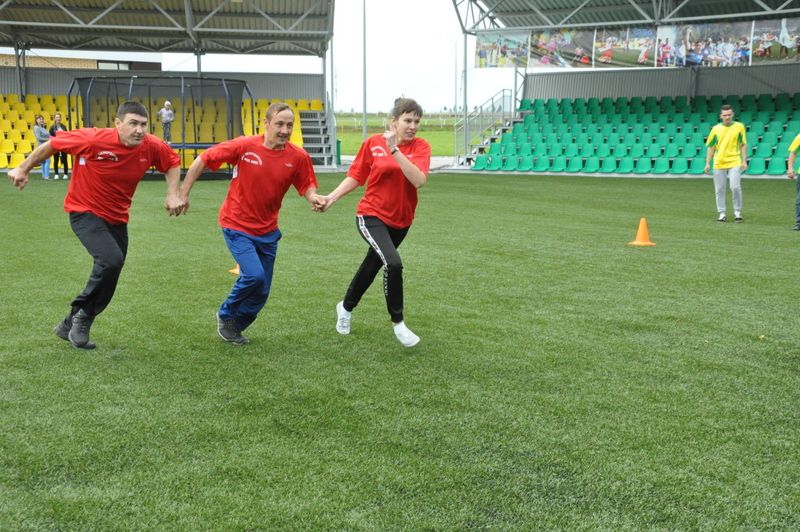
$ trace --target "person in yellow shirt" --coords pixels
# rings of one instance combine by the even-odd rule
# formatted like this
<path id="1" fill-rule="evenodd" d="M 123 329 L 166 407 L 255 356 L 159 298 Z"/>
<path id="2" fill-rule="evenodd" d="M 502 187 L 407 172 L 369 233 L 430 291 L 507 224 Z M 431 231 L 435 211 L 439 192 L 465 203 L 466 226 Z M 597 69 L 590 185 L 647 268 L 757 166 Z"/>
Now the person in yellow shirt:
<path id="1" fill-rule="evenodd" d="M 796 159 L 799 152 L 800 154 L 800 133 L 794 139 L 788 149 L 789 153 L 787 161 L 787 177 L 790 179 L 795 179 L 796 173 Z M 792 230 L 800 231 L 800 180 L 798 180 L 796 190 L 796 223 Z"/>
<path id="2" fill-rule="evenodd" d="M 726 214 L 726 181 L 730 180 L 730 188 L 732 192 L 735 222 L 742 223 L 742 201 L 741 174 L 748 169 L 747 158 L 747 147 L 746 130 L 742 123 L 733 121 L 734 113 L 730 105 L 722 105 L 720 114 L 721 122 L 712 128 L 707 140 L 707 150 L 705 172 L 710 174 L 712 157 L 714 164 L 713 178 L 715 189 L 719 223 L 727 221 Z"/>

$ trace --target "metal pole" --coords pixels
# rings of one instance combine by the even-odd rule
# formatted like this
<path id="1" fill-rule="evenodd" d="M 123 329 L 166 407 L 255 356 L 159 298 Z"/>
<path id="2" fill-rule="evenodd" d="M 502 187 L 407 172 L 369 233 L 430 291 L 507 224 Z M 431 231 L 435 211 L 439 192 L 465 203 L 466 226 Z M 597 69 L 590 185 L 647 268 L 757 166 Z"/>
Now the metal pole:
<path id="1" fill-rule="evenodd" d="M 469 153 L 469 126 L 468 119 L 467 96 L 467 35 L 465 32 L 463 35 L 463 105 L 464 143 L 464 149 L 465 163 L 466 161 L 466 157 Z"/>
<path id="2" fill-rule="evenodd" d="M 363 99 L 362 122 L 362 141 L 367 139 L 367 90 L 366 53 L 366 0 L 362 0 L 362 11 L 363 15 L 362 36 L 363 58 L 362 68 L 363 86 Z"/>

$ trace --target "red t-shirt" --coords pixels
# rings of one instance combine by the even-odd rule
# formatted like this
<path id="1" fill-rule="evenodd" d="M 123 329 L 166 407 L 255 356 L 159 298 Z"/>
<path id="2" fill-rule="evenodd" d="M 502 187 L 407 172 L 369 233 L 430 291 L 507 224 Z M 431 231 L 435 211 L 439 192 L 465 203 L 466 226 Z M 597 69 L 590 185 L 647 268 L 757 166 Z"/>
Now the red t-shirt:
<path id="1" fill-rule="evenodd" d="M 317 183 L 311 159 L 304 150 L 288 142 L 283 149 L 275 150 L 265 147 L 263 135 L 240 137 L 215 145 L 202 154 L 201 158 L 206 167 L 216 171 L 223 163 L 235 164 L 232 178 L 227 195 L 219 211 L 219 223 L 222 227 L 239 231 L 255 236 L 261 236 L 278 228 L 278 216 L 282 201 L 290 186 L 294 186 L 302 197 L 310 187 L 317 188 Z"/>
<path id="2" fill-rule="evenodd" d="M 55 152 L 65 152 L 74 156 L 73 173 L 64 202 L 64 210 L 68 212 L 90 212 L 113 224 L 127 223 L 132 199 L 138 184 L 152 165 L 161 173 L 180 165 L 180 158 L 168 145 L 156 136 L 147 134 L 139 146 L 129 147 L 121 143 L 116 128 L 84 128 L 70 131 L 61 131 L 49 141 Z"/>
<path id="3" fill-rule="evenodd" d="M 378 134 L 367 139 L 362 145 L 348 172 L 348 176 L 356 180 L 363 186 L 366 182 L 367 188 L 357 207 L 357 215 L 376 216 L 390 227 L 399 228 L 409 227 L 413 220 L 418 200 L 417 189 L 405 176 L 397 163 L 389 152 L 387 144 L 382 134 Z M 399 150 L 418 168 L 427 175 L 430 167 L 431 148 L 427 141 L 421 138 L 416 138 L 409 143 L 398 145 Z"/>

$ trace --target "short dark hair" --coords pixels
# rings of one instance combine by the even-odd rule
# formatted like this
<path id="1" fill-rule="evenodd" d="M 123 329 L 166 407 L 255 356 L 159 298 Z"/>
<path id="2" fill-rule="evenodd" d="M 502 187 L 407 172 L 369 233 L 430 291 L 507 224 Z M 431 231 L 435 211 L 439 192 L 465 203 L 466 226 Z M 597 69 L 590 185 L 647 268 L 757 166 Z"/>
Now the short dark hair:
<path id="1" fill-rule="evenodd" d="M 134 101 L 126 101 L 118 106 L 116 117 L 123 121 L 125 115 L 129 114 L 133 114 L 141 116 L 148 117 L 148 113 L 145 107 L 141 103 Z"/>
<path id="2" fill-rule="evenodd" d="M 265 117 L 268 122 L 272 120 L 275 115 L 285 110 L 291 110 L 291 106 L 286 103 L 282 102 L 271 103 L 266 112 L 266 117 Z"/>
<path id="3" fill-rule="evenodd" d="M 732 106 L 728 104 L 723 104 L 721 108 L 721 111 L 725 111 L 732 110 Z"/>
<path id="4" fill-rule="evenodd" d="M 421 107 L 414 99 L 401 97 L 395 100 L 391 113 L 392 118 L 398 118 L 405 113 L 416 114 L 420 119 L 423 115 L 423 111 Z"/>

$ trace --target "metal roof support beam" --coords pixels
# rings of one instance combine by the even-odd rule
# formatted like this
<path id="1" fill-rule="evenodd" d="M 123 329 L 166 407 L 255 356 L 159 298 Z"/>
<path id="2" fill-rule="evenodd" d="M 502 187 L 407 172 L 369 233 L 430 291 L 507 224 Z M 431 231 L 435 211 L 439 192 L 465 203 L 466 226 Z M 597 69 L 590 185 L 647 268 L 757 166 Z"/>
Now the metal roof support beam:
<path id="1" fill-rule="evenodd" d="M 590 0 L 585 0 L 582 4 L 573 10 L 572 12 L 559 22 L 559 25 L 563 25 L 584 7 L 588 4 Z"/>
<path id="2" fill-rule="evenodd" d="M 74 15 L 71 11 L 64 7 L 61 3 L 56 0 L 51 0 L 54 5 L 55 5 L 80 25 L 82 26 L 86 24 L 84 21 Z"/>
<path id="3" fill-rule="evenodd" d="M 310 8 L 304 12 L 286 31 L 291 31 L 307 17 L 311 14 L 311 12 L 315 9 L 321 4 L 321 0 L 318 0 L 315 4 L 309 7 Z"/>
<path id="4" fill-rule="evenodd" d="M 252 0 L 247 0 L 247 4 L 255 10 L 259 14 L 265 19 L 267 20 L 280 30 L 285 31 L 285 28 L 272 18 L 260 8 L 254 4 Z"/>
<path id="5" fill-rule="evenodd" d="M 651 22 L 653 21 L 653 18 L 640 7 L 639 6 L 634 0 L 628 0 L 628 1 L 632 7 L 642 15 L 646 21 Z"/>
<path id="6" fill-rule="evenodd" d="M 97 16 L 91 21 L 87 25 L 93 25 L 103 18 L 109 13 L 115 10 L 119 5 L 123 3 L 124 0 L 118 0 L 109 7 L 104 11 Z"/>
<path id="7" fill-rule="evenodd" d="M 486 17 L 490 17 L 490 16 L 495 9 L 504 3 L 504 0 L 498 0 L 495 4 L 488 9 L 475 23 L 475 25 L 480 24 Z"/>

